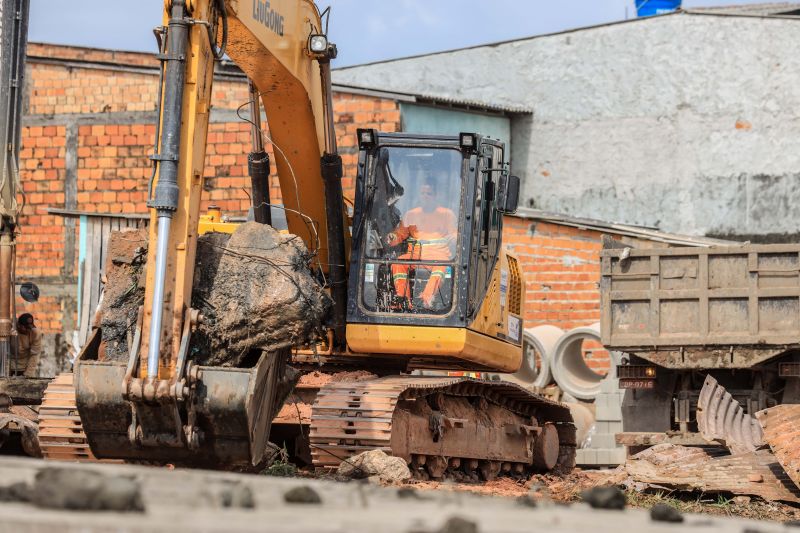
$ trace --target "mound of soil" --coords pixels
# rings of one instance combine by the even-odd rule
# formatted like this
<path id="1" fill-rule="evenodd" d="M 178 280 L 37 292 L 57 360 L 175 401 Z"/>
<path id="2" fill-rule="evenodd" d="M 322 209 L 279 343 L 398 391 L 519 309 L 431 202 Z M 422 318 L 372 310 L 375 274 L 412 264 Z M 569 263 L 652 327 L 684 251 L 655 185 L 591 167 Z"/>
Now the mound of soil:
<path id="1" fill-rule="evenodd" d="M 283 346 L 299 344 L 311 341 L 321 334 L 331 306 L 331 300 L 312 273 L 309 264 L 311 256 L 301 239 L 291 234 L 282 234 L 267 225 L 250 222 L 240 225 L 233 234 L 211 233 L 198 237 L 192 305 L 204 317 L 192 336 L 191 352 L 193 360 L 200 365 L 237 366 L 247 364 L 248 356 Z M 111 234 L 106 272 L 107 282 L 100 312 L 106 359 L 120 361 L 128 358 L 128 332 L 135 328 L 136 315 L 144 300 L 144 267 L 148 235 L 142 231 L 124 231 Z"/>
<path id="2" fill-rule="evenodd" d="M 148 243 L 148 232 L 143 229 L 115 231 L 110 236 L 108 244 L 104 286 L 99 313 L 104 351 L 101 355 L 105 360 L 126 361 L 129 353 L 128 338 L 133 336 L 139 307 L 143 305 L 145 282 L 144 268 Z"/>

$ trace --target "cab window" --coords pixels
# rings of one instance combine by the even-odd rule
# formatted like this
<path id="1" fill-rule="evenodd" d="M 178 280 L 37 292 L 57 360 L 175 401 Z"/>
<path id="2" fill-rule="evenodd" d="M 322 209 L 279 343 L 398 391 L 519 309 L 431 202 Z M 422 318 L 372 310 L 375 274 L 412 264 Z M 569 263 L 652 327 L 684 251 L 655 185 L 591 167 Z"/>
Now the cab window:
<path id="1" fill-rule="evenodd" d="M 367 184 L 364 229 L 359 232 L 364 252 L 362 279 L 362 303 L 369 311 L 406 313 L 445 314 L 451 310 L 453 301 L 453 286 L 461 209 L 463 159 L 460 150 L 445 148 L 380 147 L 368 161 L 369 175 Z"/>

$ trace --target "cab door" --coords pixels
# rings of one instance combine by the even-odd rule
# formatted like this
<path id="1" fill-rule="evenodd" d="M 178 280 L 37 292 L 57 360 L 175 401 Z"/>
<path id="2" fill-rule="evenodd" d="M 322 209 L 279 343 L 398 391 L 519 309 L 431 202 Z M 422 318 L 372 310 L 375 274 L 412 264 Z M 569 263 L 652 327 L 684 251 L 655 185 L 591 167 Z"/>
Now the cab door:
<path id="1" fill-rule="evenodd" d="M 473 318 L 480 307 L 486 292 L 498 255 L 501 238 L 500 233 L 502 228 L 501 215 L 496 208 L 495 199 L 496 179 L 498 174 L 495 170 L 503 166 L 503 151 L 501 147 L 489 144 L 483 144 L 480 149 L 475 178 L 475 192 L 471 215 L 472 221 L 472 239 L 470 257 L 470 279 L 468 315 Z"/>

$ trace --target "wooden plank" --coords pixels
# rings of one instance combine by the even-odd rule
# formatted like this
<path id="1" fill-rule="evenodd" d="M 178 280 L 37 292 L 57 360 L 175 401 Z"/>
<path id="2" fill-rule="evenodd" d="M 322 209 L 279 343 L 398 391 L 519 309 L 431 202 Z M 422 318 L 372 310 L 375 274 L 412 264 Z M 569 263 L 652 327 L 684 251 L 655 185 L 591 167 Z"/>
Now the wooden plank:
<path id="1" fill-rule="evenodd" d="M 93 245 L 94 225 L 94 219 L 87 219 L 86 224 L 82 226 L 81 230 L 86 234 L 85 240 L 86 244 L 85 254 L 81 268 L 82 285 L 81 290 L 81 308 L 79 311 L 79 321 L 80 325 L 79 334 L 79 341 L 81 345 L 84 345 L 88 339 L 89 327 L 91 321 L 90 314 L 91 303 L 92 269 L 94 262 L 94 249 Z"/>
<path id="2" fill-rule="evenodd" d="M 625 469 L 632 481 L 681 490 L 693 490 L 710 493 L 727 492 L 737 494 L 758 496 L 769 501 L 781 501 L 800 503 L 800 491 L 786 474 L 769 450 L 759 450 L 748 454 L 715 456 L 715 452 L 701 448 L 678 446 L 671 444 L 658 444 L 630 458 L 625 465 Z"/>
<path id="3" fill-rule="evenodd" d="M 113 224 L 113 220 L 106 217 L 101 218 L 101 233 L 100 244 L 101 256 L 99 265 L 101 276 L 105 274 L 106 265 L 111 231 L 111 225 Z"/>
<path id="4" fill-rule="evenodd" d="M 98 302 L 101 283 L 100 275 L 102 268 L 102 220 L 99 220 L 92 237 L 92 246 L 94 250 L 93 258 L 91 283 L 90 306 L 87 315 L 88 324 L 91 324 L 92 318 Z"/>
<path id="5" fill-rule="evenodd" d="M 75 421 L 80 423 L 82 421 L 78 415 L 62 415 L 63 410 L 44 410 L 40 409 L 40 416 L 45 415 L 49 416 L 49 417 L 61 420 L 70 420 Z"/>
<path id="6" fill-rule="evenodd" d="M 313 419 L 315 427 L 327 427 L 336 428 L 340 427 L 349 428 L 374 428 L 391 429 L 392 423 L 390 419 L 372 419 L 367 421 L 363 421 L 355 417 L 338 417 L 340 418 L 328 417 L 323 418 L 315 416 Z"/>
<path id="7" fill-rule="evenodd" d="M 59 420 L 50 418 L 40 423 L 40 427 L 57 428 L 75 428 L 80 431 L 82 426 L 80 421 L 68 420 Z"/>

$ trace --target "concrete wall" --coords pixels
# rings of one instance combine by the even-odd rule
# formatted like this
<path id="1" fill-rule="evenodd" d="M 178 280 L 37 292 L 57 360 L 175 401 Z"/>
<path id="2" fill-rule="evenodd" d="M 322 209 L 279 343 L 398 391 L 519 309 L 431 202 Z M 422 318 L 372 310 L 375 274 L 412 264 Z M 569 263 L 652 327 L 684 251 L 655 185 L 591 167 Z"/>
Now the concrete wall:
<path id="1" fill-rule="evenodd" d="M 666 231 L 697 235 L 750 236 L 763 240 L 799 238 L 796 220 L 800 214 L 800 44 L 800 22 L 784 19 L 675 14 L 496 45 L 335 70 L 335 82 L 385 89 L 478 100 L 495 104 L 521 105 L 534 109 L 533 116 L 520 116 L 512 121 L 512 168 L 524 179 L 524 203 L 539 209 L 634 224 L 657 226 Z"/>

